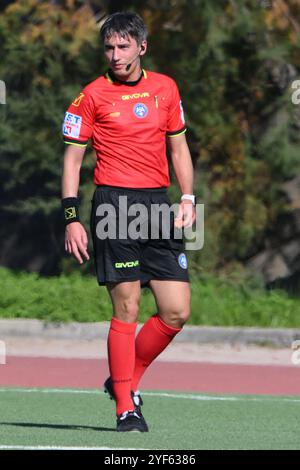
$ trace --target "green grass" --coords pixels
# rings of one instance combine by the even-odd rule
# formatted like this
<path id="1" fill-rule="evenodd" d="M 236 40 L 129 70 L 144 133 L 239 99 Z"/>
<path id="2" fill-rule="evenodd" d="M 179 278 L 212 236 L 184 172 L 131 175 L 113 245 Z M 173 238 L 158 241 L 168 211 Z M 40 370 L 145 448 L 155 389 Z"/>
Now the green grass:
<path id="1" fill-rule="evenodd" d="M 300 398 L 261 396 L 205 396 L 198 394 L 175 394 L 170 392 L 170 396 L 165 396 L 157 392 L 150 394 L 144 393 L 145 402 L 143 412 L 151 431 L 146 434 L 128 433 L 116 433 L 115 426 L 114 405 L 102 392 L 90 390 L 83 394 L 76 390 L 59 391 L 42 389 L 34 391 L 23 389 L 1 389 L 0 391 L 1 402 L 0 435 L 0 449 L 4 446 L 27 446 L 92 447 L 162 449 L 186 450 L 219 449 L 300 449 L 298 412 L 300 404 Z"/>
<path id="2" fill-rule="evenodd" d="M 112 311 L 109 297 L 104 287 L 99 287 L 94 277 L 88 276 L 82 276 L 78 273 L 49 278 L 40 277 L 36 274 L 17 273 L 4 268 L 0 268 L 1 295 L 0 300 L 0 318 L 33 318 L 56 322 L 78 321 L 83 322 L 106 321 L 110 320 Z M 192 279 L 192 313 L 188 324 L 201 325 L 230 326 L 292 327 L 300 327 L 300 298 L 290 298 L 284 291 L 276 290 L 269 292 L 257 286 L 246 281 L 237 282 L 230 279 L 223 279 L 212 277 L 207 277 L 201 280 Z M 154 298 L 147 288 L 142 295 L 140 321 L 145 321 L 155 310 Z"/>
<path id="3" fill-rule="evenodd" d="M 192 323 L 197 324 L 221 326 L 251 326 L 270 327 L 275 328 L 279 327 L 286 328 L 299 327 L 300 323 L 300 298 L 291 298 L 284 291 L 276 290 L 268 292 L 262 289 L 249 287 L 244 284 L 237 285 L 217 279 L 210 278 L 210 279 L 196 282 L 192 284 Z"/>

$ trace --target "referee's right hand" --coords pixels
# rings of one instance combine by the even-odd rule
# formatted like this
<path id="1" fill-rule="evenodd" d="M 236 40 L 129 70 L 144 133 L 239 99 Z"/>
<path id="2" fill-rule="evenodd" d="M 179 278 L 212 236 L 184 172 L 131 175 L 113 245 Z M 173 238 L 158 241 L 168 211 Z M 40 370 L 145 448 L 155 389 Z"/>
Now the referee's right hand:
<path id="1" fill-rule="evenodd" d="M 79 264 L 83 264 L 83 256 L 88 260 L 90 259 L 87 249 L 88 245 L 88 239 L 87 234 L 83 226 L 80 222 L 74 222 L 66 225 L 65 236 L 65 250 L 76 258 Z"/>

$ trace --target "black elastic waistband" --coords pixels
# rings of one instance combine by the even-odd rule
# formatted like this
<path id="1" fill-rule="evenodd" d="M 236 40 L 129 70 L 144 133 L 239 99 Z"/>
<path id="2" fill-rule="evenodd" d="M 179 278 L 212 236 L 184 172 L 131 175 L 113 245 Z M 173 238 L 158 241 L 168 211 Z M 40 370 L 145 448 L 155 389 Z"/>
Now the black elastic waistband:
<path id="1" fill-rule="evenodd" d="M 135 191 L 148 192 L 154 192 L 163 193 L 167 192 L 167 187 L 149 188 L 133 188 L 106 185 L 97 185 L 97 188 L 105 189 L 110 190 L 128 191 L 132 191 L 137 192 Z"/>

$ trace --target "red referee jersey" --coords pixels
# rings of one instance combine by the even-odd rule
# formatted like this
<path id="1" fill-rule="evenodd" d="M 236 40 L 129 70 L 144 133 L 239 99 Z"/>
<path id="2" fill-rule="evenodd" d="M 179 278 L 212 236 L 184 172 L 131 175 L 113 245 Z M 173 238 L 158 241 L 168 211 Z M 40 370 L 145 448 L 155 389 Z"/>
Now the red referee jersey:
<path id="1" fill-rule="evenodd" d="M 147 188 L 166 187 L 170 185 L 168 165 L 166 154 L 166 136 L 176 136 L 186 131 L 183 112 L 179 94 L 176 84 L 170 77 L 160 74 L 143 70 L 141 79 L 132 85 L 117 81 L 110 72 L 87 85 L 69 107 L 65 115 L 63 126 L 64 143 L 85 146 L 91 137 L 97 158 L 94 174 L 94 181 L 96 185 L 108 185 L 137 188 Z"/>

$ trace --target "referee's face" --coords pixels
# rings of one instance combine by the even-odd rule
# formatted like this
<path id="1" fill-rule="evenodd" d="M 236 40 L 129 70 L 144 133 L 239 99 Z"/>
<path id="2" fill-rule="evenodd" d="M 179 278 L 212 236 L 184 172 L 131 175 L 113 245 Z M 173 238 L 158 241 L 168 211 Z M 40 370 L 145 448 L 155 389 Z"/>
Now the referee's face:
<path id="1" fill-rule="evenodd" d="M 138 45 L 135 39 L 128 35 L 125 39 L 116 33 L 114 33 L 111 37 L 106 39 L 104 43 L 105 56 L 111 69 L 117 78 L 121 80 L 133 81 L 138 79 L 141 72 L 140 56 L 144 54 L 146 50 L 146 40 L 140 45 Z"/>

